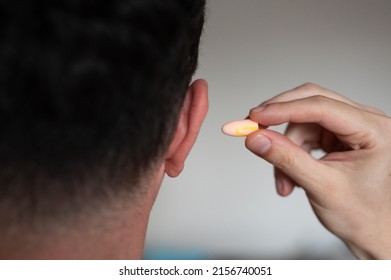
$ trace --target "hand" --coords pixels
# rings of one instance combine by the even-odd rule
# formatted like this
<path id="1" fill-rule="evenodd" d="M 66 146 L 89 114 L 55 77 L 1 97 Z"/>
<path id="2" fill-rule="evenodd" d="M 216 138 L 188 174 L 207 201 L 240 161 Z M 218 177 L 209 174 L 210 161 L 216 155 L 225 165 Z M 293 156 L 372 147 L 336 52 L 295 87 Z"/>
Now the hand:
<path id="1" fill-rule="evenodd" d="M 312 84 L 306 84 L 297 88 L 279 95 L 265 102 L 250 111 L 249 117 L 264 127 L 289 123 L 285 136 L 267 129 L 262 129 L 249 135 L 246 140 L 246 148 L 275 166 L 275 174 L 278 193 L 284 196 L 291 193 L 295 185 L 300 186 L 304 189 L 315 213 L 324 226 L 342 239 L 358 258 L 374 258 L 391 259 L 391 119 L 379 110 L 353 102 L 333 92 Z M 321 148 L 326 154 L 320 159 L 315 159 L 308 152 Z"/>

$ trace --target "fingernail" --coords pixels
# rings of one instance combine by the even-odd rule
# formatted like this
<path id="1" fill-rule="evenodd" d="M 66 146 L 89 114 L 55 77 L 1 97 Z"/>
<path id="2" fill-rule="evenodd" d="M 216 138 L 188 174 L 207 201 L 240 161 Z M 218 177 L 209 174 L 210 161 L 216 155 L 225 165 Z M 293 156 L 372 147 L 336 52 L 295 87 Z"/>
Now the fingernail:
<path id="1" fill-rule="evenodd" d="M 276 181 L 276 185 L 278 194 L 283 195 L 281 196 L 285 196 L 287 188 L 286 183 L 287 182 L 283 179 L 277 179 Z"/>
<path id="2" fill-rule="evenodd" d="M 262 111 L 266 108 L 266 105 L 261 105 L 256 107 L 255 107 L 250 110 L 251 111 L 255 113 L 258 113 Z"/>
<path id="3" fill-rule="evenodd" d="M 280 179 L 276 179 L 276 186 L 278 194 L 282 195 L 284 192 L 284 182 Z"/>
<path id="4" fill-rule="evenodd" d="M 249 144 L 249 145 L 253 151 L 254 152 L 259 155 L 263 155 L 264 154 L 270 149 L 271 145 L 271 141 L 265 136 L 261 134 L 259 134 L 253 138 Z"/>

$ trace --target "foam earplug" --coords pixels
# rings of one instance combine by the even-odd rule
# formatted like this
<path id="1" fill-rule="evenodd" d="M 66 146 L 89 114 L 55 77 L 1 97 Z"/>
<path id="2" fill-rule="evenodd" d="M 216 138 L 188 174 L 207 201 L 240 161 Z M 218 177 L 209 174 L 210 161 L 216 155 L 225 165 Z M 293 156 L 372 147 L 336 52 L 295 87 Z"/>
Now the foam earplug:
<path id="1" fill-rule="evenodd" d="M 259 130 L 259 124 L 251 120 L 247 119 L 246 120 L 242 120 L 230 122 L 226 124 L 222 127 L 222 132 L 227 135 L 232 136 L 246 136 L 253 132 L 257 130 Z"/>

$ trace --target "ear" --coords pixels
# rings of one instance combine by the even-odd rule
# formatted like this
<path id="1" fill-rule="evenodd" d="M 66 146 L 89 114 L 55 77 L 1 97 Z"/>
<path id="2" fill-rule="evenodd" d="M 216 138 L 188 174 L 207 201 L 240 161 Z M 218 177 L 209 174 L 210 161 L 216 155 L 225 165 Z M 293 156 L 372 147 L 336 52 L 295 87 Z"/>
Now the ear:
<path id="1" fill-rule="evenodd" d="M 208 110 L 208 86 L 205 80 L 196 80 L 188 88 L 177 126 L 176 132 L 165 156 L 165 171 L 169 177 L 177 177 L 183 170 L 185 161 L 197 137 Z"/>

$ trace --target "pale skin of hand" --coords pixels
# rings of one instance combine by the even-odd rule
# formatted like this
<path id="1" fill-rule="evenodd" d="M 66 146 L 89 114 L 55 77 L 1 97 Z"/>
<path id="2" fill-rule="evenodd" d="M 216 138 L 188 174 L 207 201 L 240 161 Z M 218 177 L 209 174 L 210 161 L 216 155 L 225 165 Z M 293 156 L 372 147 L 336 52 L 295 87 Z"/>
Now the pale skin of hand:
<path id="1" fill-rule="evenodd" d="M 265 128 L 250 134 L 246 139 L 246 147 L 254 153 L 274 165 L 277 190 L 280 195 L 288 196 L 297 185 L 303 188 L 316 215 L 324 226 L 344 241 L 355 256 L 362 259 L 391 259 L 391 119 L 379 110 L 353 102 L 338 94 L 313 84 L 305 84 L 268 100 L 250 111 L 249 118 L 265 127 L 289 123 L 285 136 Z M 319 160 L 309 155 L 309 151 L 321 148 L 327 154 Z"/>

